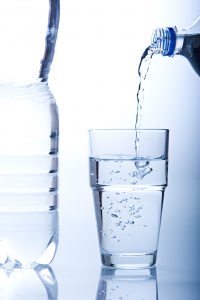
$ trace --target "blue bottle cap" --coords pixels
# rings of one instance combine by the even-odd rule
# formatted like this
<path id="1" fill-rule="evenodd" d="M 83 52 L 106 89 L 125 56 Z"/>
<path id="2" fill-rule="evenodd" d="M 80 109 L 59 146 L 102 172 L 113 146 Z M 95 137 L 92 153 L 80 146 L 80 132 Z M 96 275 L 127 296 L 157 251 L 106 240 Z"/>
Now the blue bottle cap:
<path id="1" fill-rule="evenodd" d="M 168 53 L 167 51 L 164 55 L 165 56 L 172 56 L 174 53 L 176 42 L 176 33 L 174 29 L 175 28 L 167 27 L 170 37 L 170 41 Z"/>

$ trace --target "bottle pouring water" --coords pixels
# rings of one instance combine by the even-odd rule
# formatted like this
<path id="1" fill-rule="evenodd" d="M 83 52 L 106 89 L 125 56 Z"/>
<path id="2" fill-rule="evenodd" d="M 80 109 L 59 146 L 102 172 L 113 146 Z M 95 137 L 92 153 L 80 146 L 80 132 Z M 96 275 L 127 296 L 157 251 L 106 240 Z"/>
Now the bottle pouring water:
<path id="1" fill-rule="evenodd" d="M 170 27 L 164 28 L 158 28 L 154 30 L 152 38 L 152 43 L 151 47 L 154 53 L 158 54 L 162 54 L 164 56 L 168 56 L 181 55 L 188 59 L 193 68 L 200 77 L 200 15 L 195 22 L 189 27 L 187 29 L 179 30 L 175 27 L 175 28 Z"/>
<path id="2" fill-rule="evenodd" d="M 58 240 L 58 215 L 57 211 L 58 167 L 58 112 L 56 103 L 48 84 L 48 77 L 54 54 L 59 22 L 59 0 L 34 0 L 30 1 L 22 0 L 6 0 L 1 4 L 0 17 L 1 38 L 0 59 L 0 129 L 1 133 L 0 150 L 0 265 L 11 264 L 20 267 L 31 267 L 37 264 L 47 264 L 51 262 L 55 254 Z"/>

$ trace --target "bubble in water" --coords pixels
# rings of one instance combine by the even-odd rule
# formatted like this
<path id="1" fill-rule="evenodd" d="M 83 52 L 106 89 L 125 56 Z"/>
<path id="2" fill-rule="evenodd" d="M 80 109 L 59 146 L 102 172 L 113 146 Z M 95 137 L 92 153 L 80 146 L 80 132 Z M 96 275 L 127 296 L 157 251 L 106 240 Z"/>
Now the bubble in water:
<path id="1" fill-rule="evenodd" d="M 120 226 L 122 222 L 121 221 L 117 221 L 115 224 L 116 226 Z"/>
<path id="2" fill-rule="evenodd" d="M 127 227 L 125 226 L 127 225 L 123 224 L 120 226 L 121 230 L 123 230 Z"/>
<path id="3" fill-rule="evenodd" d="M 130 222 L 129 220 L 129 224 L 134 224 L 135 222 L 131 220 Z"/>
<path id="4" fill-rule="evenodd" d="M 110 203 L 108 207 L 108 209 L 112 209 L 113 207 L 112 208 L 113 203 Z"/>
<path id="5" fill-rule="evenodd" d="M 117 218 L 118 218 L 118 215 L 114 214 L 111 214 L 112 217 Z"/>
<path id="6" fill-rule="evenodd" d="M 135 218 L 141 218 L 141 215 L 135 215 Z"/>
<path id="7" fill-rule="evenodd" d="M 111 238 L 114 239 L 117 237 L 115 235 L 111 235 Z"/>
<path id="8" fill-rule="evenodd" d="M 151 173 L 153 170 L 152 168 L 147 168 L 142 172 L 143 173 L 139 175 L 141 175 L 140 178 L 143 179 L 144 177 L 145 176 Z"/>
<path id="9" fill-rule="evenodd" d="M 128 207 L 130 208 L 134 208 L 135 206 L 136 205 L 132 204 Z"/>
<path id="10" fill-rule="evenodd" d="M 135 213 L 135 206 L 134 205 L 130 205 L 129 208 L 129 212 L 128 210 L 129 215 L 134 215 Z"/>
<path id="11" fill-rule="evenodd" d="M 139 169 L 147 167 L 150 163 L 148 162 L 150 161 L 143 161 L 139 160 L 141 161 L 136 161 L 135 164 L 136 168 Z"/>
<path id="12" fill-rule="evenodd" d="M 118 170 L 114 171 L 116 170 L 113 170 L 112 173 L 117 174 L 121 172 Z"/>

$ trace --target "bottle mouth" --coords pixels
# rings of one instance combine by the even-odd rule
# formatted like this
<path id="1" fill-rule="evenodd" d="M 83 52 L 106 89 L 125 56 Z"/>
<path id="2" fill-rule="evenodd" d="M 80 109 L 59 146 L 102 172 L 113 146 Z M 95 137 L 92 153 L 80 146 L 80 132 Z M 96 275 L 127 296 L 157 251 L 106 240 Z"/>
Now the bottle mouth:
<path id="1" fill-rule="evenodd" d="M 174 28 L 168 27 L 166 28 L 158 28 L 154 30 L 152 37 L 151 43 L 151 47 L 155 53 L 160 54 L 161 54 L 164 56 L 172 56 L 174 53 L 176 42 L 176 33 Z"/>

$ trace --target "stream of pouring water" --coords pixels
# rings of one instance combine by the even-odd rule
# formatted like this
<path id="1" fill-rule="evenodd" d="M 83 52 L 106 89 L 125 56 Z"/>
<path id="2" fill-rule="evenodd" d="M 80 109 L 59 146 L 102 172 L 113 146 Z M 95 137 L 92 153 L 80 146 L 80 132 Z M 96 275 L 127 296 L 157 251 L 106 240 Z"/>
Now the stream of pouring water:
<path id="1" fill-rule="evenodd" d="M 139 157 L 139 135 L 140 137 L 139 129 L 141 129 L 142 112 L 144 97 L 144 90 L 145 82 L 149 69 L 152 57 L 154 53 L 153 48 L 154 47 L 150 46 L 148 47 L 147 47 L 141 57 L 140 64 L 139 62 L 138 72 L 140 80 L 138 88 L 137 97 L 137 109 L 135 125 L 136 132 L 135 143 L 135 149 L 136 157 Z"/>

